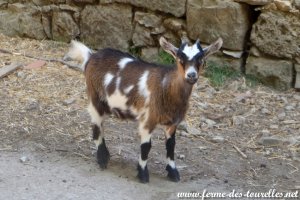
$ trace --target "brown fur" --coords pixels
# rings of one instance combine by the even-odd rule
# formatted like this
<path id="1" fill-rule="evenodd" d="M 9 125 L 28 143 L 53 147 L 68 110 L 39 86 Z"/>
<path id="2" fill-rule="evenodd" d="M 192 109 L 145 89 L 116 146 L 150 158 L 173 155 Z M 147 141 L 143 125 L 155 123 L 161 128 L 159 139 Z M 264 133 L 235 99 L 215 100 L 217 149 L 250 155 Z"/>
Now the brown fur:
<path id="1" fill-rule="evenodd" d="M 134 84 L 134 87 L 127 96 L 128 98 L 127 105 L 132 106 L 139 111 L 145 106 L 145 98 L 139 94 L 137 84 L 139 79 L 147 69 L 149 73 L 147 85 L 151 94 L 149 106 L 149 117 L 145 127 L 152 131 L 157 124 L 168 125 L 176 125 L 183 119 L 188 107 L 188 102 L 190 94 L 191 94 L 192 86 L 184 80 L 184 69 L 178 61 L 178 67 L 159 66 L 132 58 L 136 60 L 133 62 L 129 62 L 121 72 L 117 64 L 123 57 L 131 57 L 127 54 L 115 50 L 105 49 L 92 55 L 86 67 L 86 71 L 85 72 L 89 98 L 92 99 L 93 104 L 97 101 L 94 99 L 105 100 L 105 89 L 103 85 L 104 77 L 108 72 L 116 76 L 118 74 L 121 78 L 120 88 L 121 92 L 127 87 Z M 107 87 L 107 92 L 109 96 L 116 90 L 116 78 L 115 76 Z M 134 117 L 126 111 L 115 110 L 114 112 L 118 117 L 123 118 L 127 116 L 131 119 Z M 168 82 L 164 88 L 162 85 L 162 81 L 166 75 Z"/>

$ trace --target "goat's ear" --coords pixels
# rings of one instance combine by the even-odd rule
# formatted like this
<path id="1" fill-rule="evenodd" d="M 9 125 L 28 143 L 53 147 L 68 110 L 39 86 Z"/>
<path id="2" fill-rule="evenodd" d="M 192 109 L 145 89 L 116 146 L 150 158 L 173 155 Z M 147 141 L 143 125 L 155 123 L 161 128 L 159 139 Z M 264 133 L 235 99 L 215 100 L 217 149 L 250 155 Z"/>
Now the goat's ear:
<path id="1" fill-rule="evenodd" d="M 164 50 L 165 51 L 171 55 L 175 58 L 176 58 L 177 53 L 178 49 L 179 48 L 177 48 L 166 40 L 164 37 L 161 37 L 159 40 L 160 45 Z"/>
<path id="2" fill-rule="evenodd" d="M 222 38 L 220 38 L 213 43 L 207 47 L 203 49 L 205 56 L 203 57 L 207 58 L 210 55 L 216 53 L 222 46 L 223 42 Z"/>

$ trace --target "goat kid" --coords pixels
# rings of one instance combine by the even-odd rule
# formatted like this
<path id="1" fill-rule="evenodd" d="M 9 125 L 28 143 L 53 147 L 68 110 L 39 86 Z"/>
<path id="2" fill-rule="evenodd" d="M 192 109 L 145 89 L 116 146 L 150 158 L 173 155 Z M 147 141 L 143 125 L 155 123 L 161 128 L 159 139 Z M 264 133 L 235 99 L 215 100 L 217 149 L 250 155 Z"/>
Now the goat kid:
<path id="1" fill-rule="evenodd" d="M 173 56 L 176 61 L 176 66 L 170 67 L 146 62 L 136 58 L 126 53 L 117 50 L 106 48 L 94 53 L 87 47 L 81 43 L 73 41 L 70 50 L 65 57 L 75 60 L 81 60 L 83 69 L 85 73 L 89 103 L 88 109 L 93 125 L 93 139 L 97 148 L 97 159 L 101 168 L 106 168 L 110 157 L 109 152 L 106 146 L 104 136 L 103 121 L 106 115 L 114 114 L 121 119 L 137 119 L 139 124 L 138 129 L 141 141 L 140 147 L 141 151 L 138 166 L 138 177 L 142 183 L 149 182 L 149 175 L 147 167 L 147 161 L 149 152 L 151 148 L 151 133 L 157 125 L 163 125 L 165 130 L 167 157 L 167 165 L 168 177 L 175 182 L 179 181 L 180 177 L 174 162 L 175 134 L 177 126 L 183 119 L 186 113 L 188 106 L 188 102 L 193 86 L 199 78 L 199 71 L 202 67 L 205 60 L 208 56 L 218 51 L 221 47 L 223 42 L 221 38 L 207 47 L 202 49 L 198 40 L 191 47 L 186 43 L 182 43 L 179 49 L 167 41 L 165 38 L 161 37 L 159 41 L 162 48 L 168 53 Z"/>

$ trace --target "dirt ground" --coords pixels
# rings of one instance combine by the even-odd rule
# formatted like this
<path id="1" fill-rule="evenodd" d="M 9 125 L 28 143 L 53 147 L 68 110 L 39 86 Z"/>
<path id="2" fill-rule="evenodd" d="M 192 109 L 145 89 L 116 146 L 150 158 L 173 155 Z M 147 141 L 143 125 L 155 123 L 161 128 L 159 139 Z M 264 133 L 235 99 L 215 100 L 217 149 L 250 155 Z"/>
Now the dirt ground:
<path id="1" fill-rule="evenodd" d="M 177 192 L 220 192 L 229 193 L 233 190 L 244 194 L 248 191 L 257 192 L 267 192 L 271 189 L 281 192 L 300 192 L 300 94 L 293 90 L 281 92 L 259 85 L 254 88 L 247 87 L 244 79 L 233 80 L 220 89 L 210 87 L 208 79 L 202 77 L 195 88 L 191 98 L 189 111 L 185 121 L 177 132 L 176 161 L 182 180 L 178 183 L 173 183 L 167 180 L 166 175 L 165 147 L 163 131 L 158 128 L 153 134 L 153 142 L 148 167 L 151 174 L 149 184 L 140 184 L 136 177 L 136 166 L 138 161 L 139 145 L 136 122 L 120 121 L 114 117 L 107 119 L 104 125 L 108 145 L 111 155 L 111 159 L 107 169 L 103 171 L 97 166 L 94 145 L 91 139 L 91 128 L 89 115 L 86 110 L 87 100 L 83 74 L 59 63 L 48 62 L 43 67 L 32 69 L 19 69 L 0 80 L 0 199 L 132 199 L 136 198 L 151 199 L 177 199 Z M 0 36 L 0 48 L 14 52 L 13 55 L 0 53 L 0 67 L 17 62 L 26 65 L 36 60 L 21 56 L 25 53 L 37 56 L 51 58 L 62 58 L 68 48 L 67 44 L 50 41 L 40 41 Z M 250 199 L 245 197 L 236 199 Z"/>

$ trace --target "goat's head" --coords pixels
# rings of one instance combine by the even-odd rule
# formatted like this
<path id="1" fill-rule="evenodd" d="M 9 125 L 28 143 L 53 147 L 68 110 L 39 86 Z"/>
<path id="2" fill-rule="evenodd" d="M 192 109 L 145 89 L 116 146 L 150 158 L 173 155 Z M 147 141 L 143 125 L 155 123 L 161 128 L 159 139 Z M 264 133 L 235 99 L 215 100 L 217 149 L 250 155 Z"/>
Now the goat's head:
<path id="1" fill-rule="evenodd" d="M 161 37 L 159 41 L 161 46 L 164 50 L 175 58 L 177 65 L 178 70 L 182 75 L 182 76 L 188 83 L 192 84 L 196 83 L 199 77 L 199 72 L 208 56 L 218 51 L 221 47 L 223 43 L 222 39 L 220 38 L 206 48 L 202 48 L 198 39 L 193 45 L 189 46 L 187 42 L 182 42 L 182 43 L 179 48 L 176 47 L 167 41 L 165 38 Z"/>

